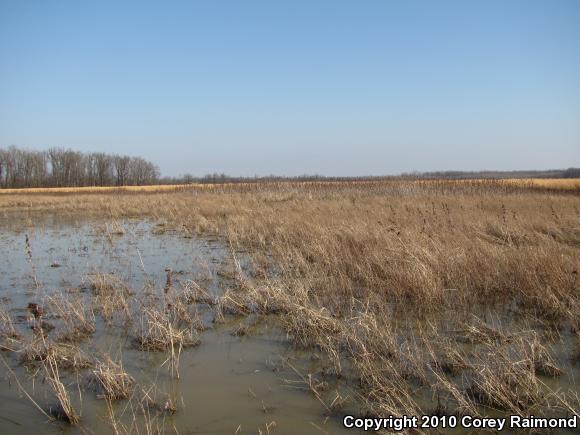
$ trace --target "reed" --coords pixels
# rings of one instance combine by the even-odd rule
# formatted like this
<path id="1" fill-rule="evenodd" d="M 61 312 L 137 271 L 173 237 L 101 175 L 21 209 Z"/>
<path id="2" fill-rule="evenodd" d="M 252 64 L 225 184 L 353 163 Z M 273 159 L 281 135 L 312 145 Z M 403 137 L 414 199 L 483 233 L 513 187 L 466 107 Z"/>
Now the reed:
<path id="1" fill-rule="evenodd" d="M 80 416 L 72 405 L 71 399 L 67 389 L 61 380 L 59 369 L 59 360 L 53 348 L 49 348 L 46 358 L 43 359 L 43 367 L 46 378 L 58 401 L 58 405 L 49 408 L 49 414 L 58 419 L 63 420 L 73 425 L 78 424 L 80 420 Z"/>
<path id="2" fill-rule="evenodd" d="M 106 322 L 110 323 L 113 319 L 114 313 L 121 313 L 125 319 L 132 319 L 132 314 L 129 305 L 128 299 L 134 294 L 130 287 L 119 278 L 111 274 L 96 273 L 88 276 L 88 281 L 94 297 L 93 302 L 94 310 L 100 313 Z"/>
<path id="3" fill-rule="evenodd" d="M 167 367 L 172 377 L 179 378 L 179 363 L 181 354 L 184 348 L 195 346 L 199 344 L 200 340 L 194 327 L 196 323 L 193 318 L 188 315 L 177 298 L 173 302 L 155 303 L 150 303 L 142 307 L 139 321 L 135 329 L 135 342 L 138 348 L 147 351 L 167 352 L 167 358 L 162 365 Z"/>
<path id="4" fill-rule="evenodd" d="M 32 367 L 39 364 L 44 365 L 49 358 L 54 361 L 59 368 L 76 371 L 92 367 L 93 363 L 91 359 L 78 347 L 72 344 L 58 343 L 46 339 L 42 336 L 35 337 L 22 340 L 21 345 L 15 352 L 20 355 L 20 362 L 27 366 Z"/>
<path id="5" fill-rule="evenodd" d="M 47 296 L 47 305 L 51 311 L 52 315 L 59 319 L 60 326 L 58 333 L 57 340 L 63 342 L 76 342 L 81 341 L 92 335 L 96 330 L 94 313 L 89 301 L 84 300 L 79 294 L 70 293 L 66 295 L 62 293 L 58 293 L 53 295 Z"/>
<path id="6" fill-rule="evenodd" d="M 109 401 L 129 398 L 135 381 L 123 368 L 122 363 L 113 361 L 110 356 L 106 355 L 103 359 L 98 361 L 89 378 L 89 385 L 97 392 L 97 397 L 109 400 Z"/>
<path id="7" fill-rule="evenodd" d="M 22 336 L 16 329 L 12 320 L 10 313 L 6 310 L 0 306 L 0 350 L 10 350 L 15 348 L 18 344 Z"/>

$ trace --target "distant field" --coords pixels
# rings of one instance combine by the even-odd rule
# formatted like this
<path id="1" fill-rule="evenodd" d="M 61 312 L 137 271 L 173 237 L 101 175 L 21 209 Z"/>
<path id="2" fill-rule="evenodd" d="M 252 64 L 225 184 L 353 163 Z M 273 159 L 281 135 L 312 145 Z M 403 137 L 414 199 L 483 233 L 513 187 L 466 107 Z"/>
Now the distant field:
<path id="1" fill-rule="evenodd" d="M 517 184 L 515 185 L 520 184 L 524 185 L 529 184 L 536 186 L 543 187 L 551 189 L 572 190 L 580 189 L 580 179 L 507 179 L 502 182 Z"/>
<path id="2" fill-rule="evenodd" d="M 62 194 L 79 193 L 83 194 L 90 193 L 157 193 L 193 190 L 211 191 L 216 190 L 259 190 L 266 187 L 301 188 L 307 187 L 315 189 L 320 189 L 349 186 L 366 187 L 397 186 L 447 186 L 451 188 L 455 186 L 490 187 L 490 186 L 507 187 L 538 188 L 552 190 L 571 191 L 580 190 L 580 179 L 504 179 L 500 180 L 488 179 L 448 180 L 416 180 L 387 179 L 383 180 L 322 181 L 286 181 L 264 182 L 230 183 L 222 183 L 218 184 L 206 183 L 167 185 L 123 186 L 122 187 L 114 186 L 34 188 L 0 189 L 0 194 Z"/>
<path id="3" fill-rule="evenodd" d="M 168 192 L 181 190 L 193 187 L 189 185 L 150 185 L 146 186 L 124 186 L 120 187 L 116 186 L 107 186 L 103 187 L 99 186 L 83 187 L 64 187 L 42 188 L 1 189 L 0 190 L 0 194 L 25 194 L 29 193 L 33 194 L 44 193 L 98 193 L 121 192 L 135 192 L 139 193 L 144 192 Z M 196 186 L 201 187 L 202 185 Z"/>

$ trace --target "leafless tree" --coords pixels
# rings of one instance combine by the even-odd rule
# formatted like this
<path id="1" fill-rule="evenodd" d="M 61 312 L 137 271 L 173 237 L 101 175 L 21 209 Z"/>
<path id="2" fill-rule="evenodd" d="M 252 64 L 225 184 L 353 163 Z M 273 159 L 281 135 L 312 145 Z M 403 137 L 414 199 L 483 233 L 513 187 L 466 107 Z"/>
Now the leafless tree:
<path id="1" fill-rule="evenodd" d="M 109 155 L 102 153 L 93 153 L 92 155 L 94 159 L 95 164 L 97 184 L 100 186 L 110 185 L 113 177 L 112 174 L 112 159 Z"/>
<path id="2" fill-rule="evenodd" d="M 73 150 L 54 147 L 46 151 L 38 151 L 21 149 L 14 146 L 6 148 L 0 148 L 0 187 L 9 188 L 51 186 L 61 187 L 74 186 L 97 186 L 139 184 L 149 184 L 157 182 L 159 178 L 159 170 L 154 164 L 140 157 L 114 156 L 103 153 L 92 153 L 86 154 Z"/>
<path id="3" fill-rule="evenodd" d="M 126 185 L 129 174 L 129 169 L 130 157 L 124 156 L 115 155 L 113 158 L 113 164 L 115 172 L 116 181 L 116 185 L 121 186 Z"/>
<path id="4" fill-rule="evenodd" d="M 156 166 L 151 163 L 140 157 L 132 157 L 129 162 L 129 167 L 127 184 L 136 185 L 141 185 L 150 183 L 158 178 L 158 170 Z"/>

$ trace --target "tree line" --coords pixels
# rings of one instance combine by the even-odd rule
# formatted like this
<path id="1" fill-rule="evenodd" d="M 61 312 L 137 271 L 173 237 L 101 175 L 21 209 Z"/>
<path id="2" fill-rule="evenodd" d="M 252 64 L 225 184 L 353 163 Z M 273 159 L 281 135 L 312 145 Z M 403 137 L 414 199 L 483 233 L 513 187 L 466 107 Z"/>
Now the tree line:
<path id="1" fill-rule="evenodd" d="M 400 177 L 415 179 L 512 179 L 541 178 L 545 179 L 550 178 L 580 178 L 580 168 L 571 167 L 566 169 L 530 170 L 496 171 L 486 170 L 488 171 L 447 171 L 423 172 L 403 173 Z"/>
<path id="2" fill-rule="evenodd" d="M 215 173 L 199 177 L 189 174 L 177 177 L 164 177 L 159 179 L 159 184 L 214 184 L 237 183 L 262 183 L 291 181 L 296 182 L 310 182 L 331 181 L 338 182 L 361 181 L 404 180 L 463 180 L 486 179 L 533 178 L 580 178 L 580 168 L 569 168 L 567 169 L 512 171 L 456 171 L 422 172 L 403 173 L 398 175 L 364 176 L 330 176 L 318 175 L 278 176 L 274 175 L 247 177 L 241 177 Z"/>
<path id="3" fill-rule="evenodd" d="M 292 177 L 271 175 L 267 176 L 239 177 L 215 173 L 200 177 L 189 174 L 176 177 L 160 177 L 159 167 L 143 158 L 97 152 L 86 153 L 60 148 L 51 148 L 46 151 L 29 150 L 11 146 L 7 148 L 0 147 L 0 188 L 53 187 L 114 186 L 161 184 L 174 184 L 209 183 L 213 184 L 259 182 L 304 181 L 352 181 L 359 180 L 366 181 L 392 179 L 480 179 L 531 178 L 580 178 L 580 168 L 575 168 L 531 171 L 480 171 L 476 172 L 464 171 L 418 172 L 406 173 L 395 176 L 368 176 L 350 177 L 311 175 L 304 175 Z"/>
<path id="4" fill-rule="evenodd" d="M 0 147 L 0 188 L 7 188 L 106 186 L 143 185 L 157 183 L 160 175 L 158 166 L 140 157 L 135 157 L 97 152 L 87 153 L 61 148 L 51 148 L 45 151 L 30 150 L 11 146 L 7 148 Z"/>

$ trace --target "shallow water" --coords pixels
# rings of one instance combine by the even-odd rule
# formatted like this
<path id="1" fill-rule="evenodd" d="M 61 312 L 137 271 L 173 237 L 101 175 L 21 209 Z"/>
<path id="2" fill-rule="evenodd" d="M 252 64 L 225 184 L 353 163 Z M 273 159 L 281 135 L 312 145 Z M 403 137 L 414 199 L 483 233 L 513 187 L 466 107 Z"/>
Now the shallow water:
<path id="1" fill-rule="evenodd" d="M 79 344 L 86 353 L 98 357 L 107 354 L 123 362 L 124 369 L 161 405 L 169 398 L 177 407 L 176 414 L 160 416 L 152 421 L 153 430 L 162 425 L 166 432 L 213 434 L 252 433 L 314 434 L 321 433 L 347 433 L 341 422 L 344 413 L 357 415 L 356 390 L 347 380 L 323 379 L 329 384 L 321 393 L 324 404 L 330 404 L 338 393 L 351 399 L 343 410 L 330 413 L 308 389 L 301 376 L 313 373 L 318 378 L 325 361 L 315 350 L 301 351 L 292 348 L 277 325 L 275 317 L 265 318 L 227 316 L 224 324 L 212 324 L 213 312 L 209 307 L 199 304 L 199 313 L 209 330 L 200 333 L 201 345 L 183 350 L 179 367 L 179 380 L 171 377 L 166 362 L 168 352 L 146 352 L 136 348 L 129 326 L 119 322 L 108 325 L 97 315 L 97 332 Z M 136 299 L 147 294 L 162 295 L 167 278 L 167 270 L 172 269 L 172 285 L 177 288 L 193 279 L 213 295 L 219 295 L 232 285 L 231 277 L 233 272 L 230 249 L 215 238 L 188 238 L 160 224 L 142 220 L 108 221 L 66 217 L 47 214 L 7 214 L 0 217 L 0 307 L 9 311 L 19 331 L 30 336 L 31 316 L 26 307 L 29 302 L 43 303 L 54 292 L 91 298 L 90 277 L 98 273 L 113 274 L 131 287 Z M 0 433 L 22 434 L 38 431 L 52 433 L 111 433 L 107 406 L 87 384 L 88 369 L 78 374 L 63 369 L 61 376 L 82 419 L 79 426 L 49 421 L 21 391 L 9 369 L 0 360 Z M 580 367 L 569 351 L 575 347 L 574 336 L 565 329 L 553 343 L 546 343 L 558 367 L 564 369 L 562 376 L 555 378 L 541 376 L 540 380 L 553 391 L 576 391 Z M 18 354 L 2 351 L 0 355 L 41 408 L 45 410 L 55 405 L 56 399 L 40 373 L 36 377 L 20 363 Z M 482 311 L 480 318 L 494 328 L 508 333 L 517 322 L 512 313 L 494 311 L 488 315 Z M 113 411 L 119 423 L 130 428 L 134 414 L 141 425 L 145 420 L 140 409 L 130 409 L 130 401 L 120 400 L 114 404 Z M 415 389 L 417 403 L 425 410 L 435 409 L 437 405 L 429 386 Z M 420 320 L 403 316 L 400 331 L 412 331 Z M 250 326 L 250 334 L 239 338 L 231 334 L 242 322 Z M 455 337 L 454 329 L 456 312 L 450 311 L 448 337 Z M 468 342 L 459 345 L 466 350 L 475 349 L 477 345 Z M 502 412 L 481 409 L 487 415 L 504 416 Z M 249 262 L 242 253 L 236 253 L 243 267 Z M 47 322 L 58 323 L 58 319 L 46 314 Z"/>
<path id="2" fill-rule="evenodd" d="M 115 360 L 122 360 L 124 368 L 145 389 L 156 387 L 151 393 L 161 404 L 167 396 L 177 405 L 177 413 L 165 417 L 165 432 L 216 434 L 237 433 L 343 433 L 340 414 L 327 415 L 325 407 L 309 392 L 298 374 L 282 362 L 289 361 L 302 374 L 316 366 L 315 360 L 292 349 L 274 322 L 266 320 L 253 327 L 255 333 L 240 338 L 230 333 L 243 320 L 228 317 L 223 325 L 211 325 L 209 314 L 200 307 L 202 316 L 210 329 L 200 333 L 201 345 L 183 350 L 179 366 L 179 379 L 172 378 L 164 362 L 168 355 L 163 352 L 146 352 L 136 349 L 123 325 L 106 326 L 97 316 L 97 331 L 80 345 L 90 355 L 110 354 Z M 114 226 L 112 222 L 67 218 L 50 215 L 7 214 L 0 219 L 0 297 L 21 332 L 29 334 L 30 319 L 26 309 L 27 303 L 43 301 L 43 297 L 56 291 L 88 293 L 88 277 L 96 273 L 114 274 L 128 284 L 138 295 L 146 288 L 153 292 L 161 292 L 166 281 L 166 269 L 171 268 L 174 287 L 190 279 L 201 283 L 212 294 L 220 294 L 227 285 L 227 280 L 220 278 L 228 268 L 229 250 L 217 240 L 187 238 L 146 221 L 123 221 Z M 0 433 L 22 434 L 40 431 L 50 433 L 111 433 L 106 406 L 86 384 L 87 369 L 78 374 L 62 370 L 61 375 L 81 416 L 80 426 L 50 422 L 22 392 L 5 364 L 0 364 Z M 2 351 L 2 357 L 20 381 L 23 387 L 44 410 L 55 404 L 57 400 L 43 381 L 42 373 L 34 378 L 19 362 L 18 356 Z M 117 401 L 113 409 L 122 424 L 129 426 L 134 413 L 128 408 L 128 401 Z M 332 385 L 324 392 L 324 400 L 332 401 L 338 388 L 343 395 L 349 393 L 346 385 Z M 154 427 L 164 423 L 158 419 L 153 422 Z M 116 234 L 121 226 L 124 234 Z"/>

